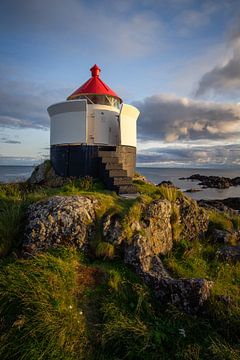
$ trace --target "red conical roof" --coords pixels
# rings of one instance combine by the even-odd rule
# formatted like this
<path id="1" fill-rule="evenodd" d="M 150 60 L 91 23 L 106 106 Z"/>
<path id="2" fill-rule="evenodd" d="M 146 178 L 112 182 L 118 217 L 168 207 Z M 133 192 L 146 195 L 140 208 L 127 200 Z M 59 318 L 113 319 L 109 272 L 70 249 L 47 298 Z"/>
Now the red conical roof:
<path id="1" fill-rule="evenodd" d="M 93 76 L 67 98 L 67 100 L 71 100 L 75 99 L 80 95 L 94 94 L 101 95 L 107 95 L 118 98 L 122 101 L 120 97 L 110 88 L 99 78 L 99 76 L 101 69 L 95 64 L 90 70 Z"/>

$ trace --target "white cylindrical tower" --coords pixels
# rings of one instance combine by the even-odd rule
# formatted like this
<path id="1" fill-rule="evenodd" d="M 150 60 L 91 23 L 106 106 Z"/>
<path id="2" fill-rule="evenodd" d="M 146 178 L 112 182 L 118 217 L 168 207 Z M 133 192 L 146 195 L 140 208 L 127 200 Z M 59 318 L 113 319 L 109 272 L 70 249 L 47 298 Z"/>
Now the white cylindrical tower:
<path id="1" fill-rule="evenodd" d="M 95 64 L 90 70 L 92 74 L 91 78 L 69 96 L 66 101 L 51 105 L 48 109 L 50 120 L 50 133 L 51 161 L 57 173 L 63 176 L 82 176 L 86 175 L 99 176 L 98 163 L 99 158 L 99 151 L 108 151 L 114 152 L 118 155 L 123 167 L 127 172 L 128 176 L 132 176 L 134 171 L 136 159 L 136 121 L 140 112 L 134 107 L 129 105 L 123 104 L 122 99 L 100 79 L 100 68 Z"/>

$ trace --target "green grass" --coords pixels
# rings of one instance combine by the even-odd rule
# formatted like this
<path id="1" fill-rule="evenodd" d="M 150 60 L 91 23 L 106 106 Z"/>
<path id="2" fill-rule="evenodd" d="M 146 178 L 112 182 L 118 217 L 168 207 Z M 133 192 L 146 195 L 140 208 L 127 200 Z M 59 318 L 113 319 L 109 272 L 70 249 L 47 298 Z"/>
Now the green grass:
<path id="1" fill-rule="evenodd" d="M 20 201 L 16 202 L 2 202 L 0 206 L 0 258 L 8 255 L 11 250 L 16 250 L 21 243 L 22 239 L 22 235 L 24 226 L 24 205 Z"/>
<path id="2" fill-rule="evenodd" d="M 96 246 L 95 253 L 97 257 L 100 257 L 112 259 L 114 257 L 115 251 L 114 245 L 108 242 L 100 241 L 99 241 Z"/>
<path id="3" fill-rule="evenodd" d="M 215 211 L 211 211 L 209 215 L 209 228 L 212 229 L 217 229 L 221 230 L 232 231 L 233 229 L 233 225 L 231 219 L 226 215 L 222 213 Z"/>
<path id="4" fill-rule="evenodd" d="M 141 282 L 139 278 L 118 260 L 112 262 L 90 261 L 71 249 L 59 249 L 25 260 L 7 260 L 0 262 L 0 312 L 1 322 L 0 355 L 2 360 L 13 359 L 51 359 L 69 360 L 78 359 L 160 359 L 216 359 L 223 353 L 226 359 L 237 359 L 239 352 L 238 339 L 239 313 L 235 303 L 235 310 L 220 306 L 214 298 L 204 315 L 187 315 L 171 306 L 163 307 L 155 301 L 149 289 Z M 179 244 L 178 256 L 185 253 L 187 245 Z M 202 251 L 196 246 L 195 252 L 199 257 Z M 233 280 L 226 287 L 231 288 Z M 219 281 L 223 281 L 223 276 L 219 276 Z M 227 317 L 233 322 L 226 321 Z"/>
<path id="5" fill-rule="evenodd" d="M 134 200 L 126 200 L 105 189 L 101 183 L 86 178 L 73 181 L 59 188 L 51 188 L 31 186 L 27 183 L 0 185 L 0 256 L 5 256 L 0 262 L 0 358 L 4 360 L 51 360 L 100 359 L 105 360 L 128 359 L 164 359 L 202 360 L 219 359 L 239 359 L 240 345 L 239 331 L 240 325 L 240 264 L 228 264 L 217 260 L 215 254 L 220 244 L 211 243 L 211 238 L 189 241 L 181 238 L 181 226 L 178 206 L 175 201 L 184 195 L 176 189 L 156 186 L 139 181 L 135 181 L 141 196 Z M 131 238 L 136 229 L 130 227 L 129 223 L 139 221 L 145 208 L 153 199 L 168 199 L 172 205 L 171 225 L 175 242 L 172 252 L 162 258 L 165 267 L 176 277 L 203 277 L 214 281 L 212 295 L 202 314 L 188 315 L 169 305 L 163 306 L 156 301 L 149 288 L 128 268 L 122 264 L 115 247 L 102 237 L 101 221 L 104 214 L 116 214 L 121 219 L 126 238 Z M 26 207 L 31 203 L 54 195 L 85 195 L 98 200 L 96 237 L 91 245 L 93 252 L 98 258 L 91 261 L 72 249 L 56 249 L 29 259 L 18 259 L 16 255 L 5 257 L 19 248 L 22 240 Z M 239 216 L 231 217 L 211 211 L 210 218 L 210 229 L 216 228 L 230 231 L 239 229 Z M 228 302 L 222 300 L 222 295 L 227 296 Z"/>

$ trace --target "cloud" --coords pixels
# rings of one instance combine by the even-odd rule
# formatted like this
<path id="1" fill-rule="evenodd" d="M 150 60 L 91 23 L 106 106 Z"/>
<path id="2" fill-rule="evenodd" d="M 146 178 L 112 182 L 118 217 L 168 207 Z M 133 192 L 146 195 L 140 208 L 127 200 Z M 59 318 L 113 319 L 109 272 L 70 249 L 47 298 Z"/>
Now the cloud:
<path id="1" fill-rule="evenodd" d="M 3 138 L 0 139 L 1 144 L 2 143 L 11 144 L 21 144 L 21 141 L 14 140 L 8 139 L 3 137 Z"/>
<path id="2" fill-rule="evenodd" d="M 0 92 L 0 127 L 9 128 L 24 128 L 45 129 L 49 129 L 49 118 L 46 110 L 49 105 L 63 100 L 66 95 L 71 92 L 71 89 L 61 89 L 56 90 L 52 84 L 43 84 L 29 81 L 18 77 L 17 75 L 14 81 L 9 74 L 9 70 L 11 73 L 11 68 L 6 70 L 6 69 L 0 66 L 0 81 L 1 85 Z"/>
<path id="3" fill-rule="evenodd" d="M 201 78 L 198 85 L 195 95 L 197 96 L 201 96 L 207 93 L 211 92 L 215 94 L 224 94 L 228 93 L 234 95 L 239 94 L 240 88 L 240 19 L 239 17 L 237 24 L 231 33 L 229 40 L 229 45 L 232 49 L 232 54 L 230 58 L 224 63 L 215 67 L 211 70 L 205 73 Z"/>
<path id="4" fill-rule="evenodd" d="M 139 151 L 137 157 L 137 161 L 139 165 L 166 166 L 172 165 L 176 166 L 180 166 L 184 164 L 184 166 L 192 167 L 197 166 L 201 167 L 208 166 L 240 166 L 240 145 L 235 145 L 203 146 L 194 146 L 190 147 L 186 144 L 185 147 L 178 146 L 172 147 L 171 146 L 163 148 L 152 148 L 141 151 Z"/>
<path id="5" fill-rule="evenodd" d="M 28 166 L 33 166 L 38 164 L 39 162 L 40 164 L 41 159 L 33 158 L 35 157 L 25 156 L 5 156 L 0 154 L 0 165 L 8 165 L 23 166 L 23 165 Z"/>
<path id="6" fill-rule="evenodd" d="M 155 140 L 168 142 L 197 140 L 201 139 L 208 140 L 233 140 L 238 141 L 240 134 L 240 105 L 234 104 L 222 104 L 210 102 L 199 101 L 195 101 L 188 98 L 179 98 L 175 96 L 165 95 L 155 95 L 133 104 L 138 107 L 141 113 L 138 123 L 138 135 L 141 140 Z"/>
<path id="7" fill-rule="evenodd" d="M 156 50 L 157 45 L 159 48 L 163 25 L 151 9 L 142 11 L 135 1 L 124 2 L 102 1 L 100 2 L 96 1 L 90 2 L 74 0 L 44 0 L 40 1 L 34 0 L 24 0 L 21 5 L 18 0 L 3 0 L 2 9 L 0 3 L 0 10 L 6 14 L 2 21 L 2 28 L 6 31 L 12 32 L 12 28 L 18 28 L 19 33 L 24 34 L 24 38 L 29 31 L 32 37 L 41 42 L 43 37 L 47 45 L 52 47 L 66 50 L 71 48 L 74 52 L 84 51 L 88 54 L 93 51 L 97 53 L 100 51 L 109 53 L 109 48 L 115 55 L 133 58 L 150 54 Z M 89 48 L 89 44 L 95 45 Z"/>

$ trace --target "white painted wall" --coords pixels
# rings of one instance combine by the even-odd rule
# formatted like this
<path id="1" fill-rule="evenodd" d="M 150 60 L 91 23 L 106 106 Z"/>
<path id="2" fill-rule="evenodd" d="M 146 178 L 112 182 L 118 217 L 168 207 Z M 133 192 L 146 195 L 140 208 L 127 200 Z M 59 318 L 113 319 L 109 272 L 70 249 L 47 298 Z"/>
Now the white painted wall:
<path id="1" fill-rule="evenodd" d="M 121 145 L 136 146 L 136 122 L 139 115 L 139 110 L 130 105 L 123 104 L 120 111 L 115 107 L 97 104 L 87 104 L 86 100 L 75 100 L 71 101 L 67 101 L 52 105 L 47 109 L 51 120 L 50 127 L 50 145 L 65 144 L 79 144 L 83 143 L 91 145 L 97 144 L 114 145 Z"/>
<path id="2" fill-rule="evenodd" d="M 50 117 L 50 145 L 63 144 L 77 144 L 86 143 L 87 125 L 87 105 L 86 100 L 78 100 L 74 101 L 68 101 L 52 105 L 48 109 Z"/>
<path id="3" fill-rule="evenodd" d="M 138 117 L 140 113 L 138 109 L 133 106 L 125 104 L 123 104 L 121 109 L 119 118 L 120 126 L 120 145 L 125 145 L 132 146 L 136 147 L 137 143 L 137 135 L 136 124 Z"/>

